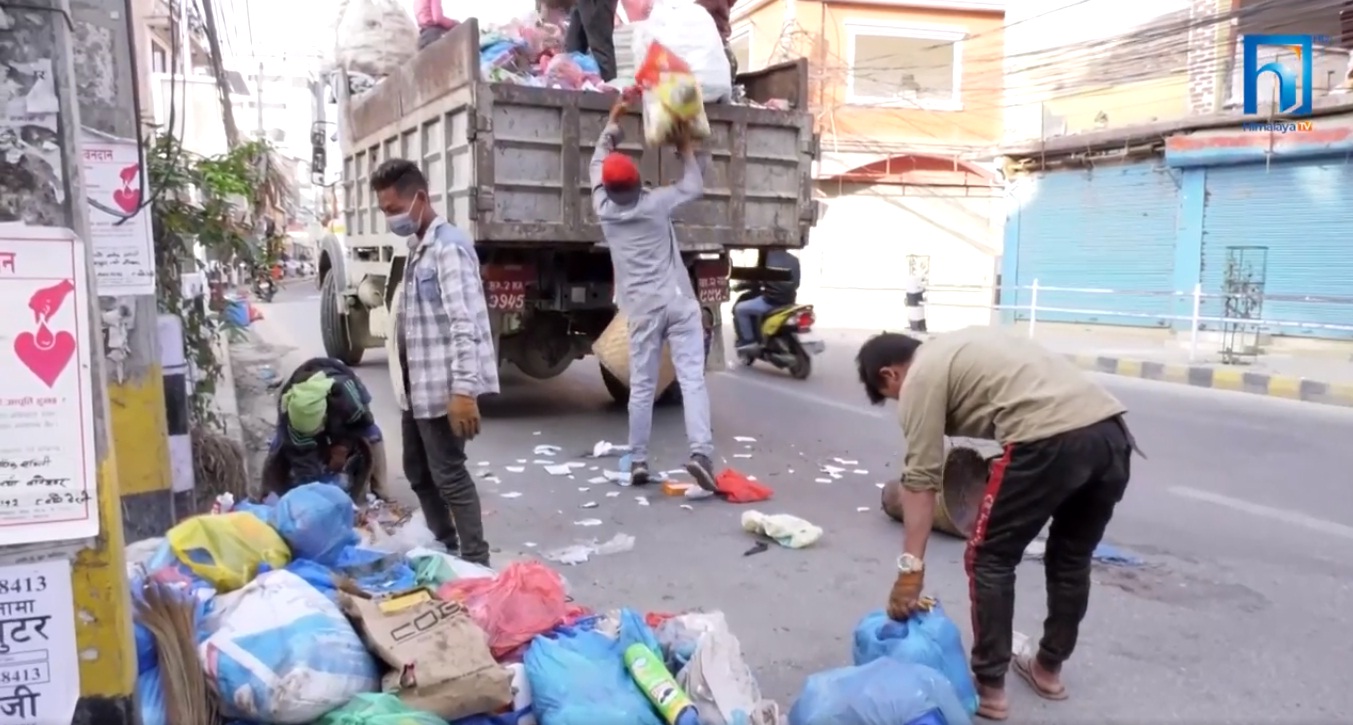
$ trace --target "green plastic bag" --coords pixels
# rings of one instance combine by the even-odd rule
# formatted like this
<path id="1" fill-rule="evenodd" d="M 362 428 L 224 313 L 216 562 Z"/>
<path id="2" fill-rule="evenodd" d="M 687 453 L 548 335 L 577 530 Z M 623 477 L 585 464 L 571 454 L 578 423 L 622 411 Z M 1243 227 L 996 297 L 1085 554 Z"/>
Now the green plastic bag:
<path id="1" fill-rule="evenodd" d="M 325 715 L 317 721 L 315 725 L 446 725 L 446 721 L 432 714 L 412 709 L 400 701 L 396 696 L 389 694 L 372 694 L 358 694 L 346 705 Z"/>
<path id="2" fill-rule="evenodd" d="M 457 575 L 447 558 L 439 555 L 411 557 L 415 573 L 415 580 L 418 585 L 425 587 L 434 592 L 443 584 L 456 579 Z"/>

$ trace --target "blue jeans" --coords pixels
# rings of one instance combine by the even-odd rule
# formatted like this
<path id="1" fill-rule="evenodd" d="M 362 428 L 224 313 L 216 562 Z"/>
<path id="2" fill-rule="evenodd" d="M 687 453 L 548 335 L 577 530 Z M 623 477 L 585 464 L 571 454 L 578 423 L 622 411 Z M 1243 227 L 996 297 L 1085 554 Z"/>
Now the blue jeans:
<path id="1" fill-rule="evenodd" d="M 735 329 L 739 343 L 750 343 L 758 341 L 759 337 L 757 326 L 759 320 L 777 307 L 763 297 L 757 296 L 746 300 L 735 305 L 733 311 L 735 322 Z"/>

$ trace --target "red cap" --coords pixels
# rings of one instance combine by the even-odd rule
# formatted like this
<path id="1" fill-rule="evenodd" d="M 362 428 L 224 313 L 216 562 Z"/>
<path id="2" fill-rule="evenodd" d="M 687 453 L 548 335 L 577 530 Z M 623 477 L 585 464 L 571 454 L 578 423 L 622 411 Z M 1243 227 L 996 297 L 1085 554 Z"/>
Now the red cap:
<path id="1" fill-rule="evenodd" d="M 612 152 L 603 161 L 601 178 L 603 187 L 612 187 L 624 189 L 637 187 L 640 183 L 640 177 L 638 169 L 630 157 L 620 152 Z"/>

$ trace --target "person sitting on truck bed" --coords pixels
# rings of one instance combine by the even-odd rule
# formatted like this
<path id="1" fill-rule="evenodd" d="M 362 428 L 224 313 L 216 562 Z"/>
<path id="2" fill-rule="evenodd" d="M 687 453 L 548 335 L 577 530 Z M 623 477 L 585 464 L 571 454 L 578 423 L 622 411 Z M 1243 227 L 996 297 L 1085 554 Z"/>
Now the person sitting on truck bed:
<path id="1" fill-rule="evenodd" d="M 457 20 L 449 18 L 444 14 L 441 0 L 418 0 L 416 7 L 416 18 L 419 29 L 417 49 L 421 50 L 426 47 L 459 24 Z"/>
<path id="2" fill-rule="evenodd" d="M 664 341 L 668 344 L 684 403 L 685 422 L 691 453 L 686 469 L 705 490 L 716 490 L 711 458 L 713 451 L 709 401 L 704 378 L 704 335 L 701 312 L 674 233 L 671 216 L 677 208 L 702 196 L 703 178 L 687 132 L 678 143 L 684 171 L 676 185 L 645 189 L 636 166 L 628 156 L 615 150 L 623 136 L 618 122 L 627 109 L 624 96 L 616 102 L 598 141 L 590 166 L 593 206 L 608 245 L 613 264 L 618 306 L 628 319 L 630 372 L 629 437 L 632 459 L 631 480 L 636 486 L 651 481 L 647 458 L 654 400 Z"/>
<path id="3" fill-rule="evenodd" d="M 434 211 L 428 198 L 429 182 L 415 163 L 404 159 L 387 159 L 372 172 L 370 186 L 393 234 L 410 238 L 403 274 L 404 290 L 395 313 L 396 345 L 403 382 L 396 394 L 402 409 L 403 470 L 420 502 L 428 527 L 443 545 L 470 562 L 488 565 L 490 548 L 485 540 L 479 493 L 466 465 L 465 442 L 480 433 L 479 395 L 499 392 L 498 368 L 477 255 L 467 235 Z"/>

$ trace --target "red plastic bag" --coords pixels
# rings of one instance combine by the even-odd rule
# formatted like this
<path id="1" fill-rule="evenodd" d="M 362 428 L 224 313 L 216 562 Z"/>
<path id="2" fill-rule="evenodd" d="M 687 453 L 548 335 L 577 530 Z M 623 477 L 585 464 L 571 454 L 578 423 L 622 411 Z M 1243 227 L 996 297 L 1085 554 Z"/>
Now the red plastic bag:
<path id="1" fill-rule="evenodd" d="M 492 654 L 497 659 L 502 660 L 535 637 L 571 620 L 577 616 L 579 609 L 568 603 L 562 580 L 557 573 L 537 562 L 513 562 L 494 578 L 459 579 L 446 583 L 438 591 L 439 598 L 463 602 L 472 618 L 486 632 Z"/>
<path id="2" fill-rule="evenodd" d="M 686 74 L 692 74 L 692 70 L 688 64 L 660 43 L 655 41 L 651 43 L 640 67 L 635 76 L 636 83 L 645 90 L 651 90 L 657 87 L 664 75 L 669 73 Z"/>
<path id="3" fill-rule="evenodd" d="M 751 480 L 735 469 L 728 468 L 716 475 L 716 482 L 717 494 L 730 503 L 751 503 L 769 500 L 773 494 L 773 490 Z"/>

